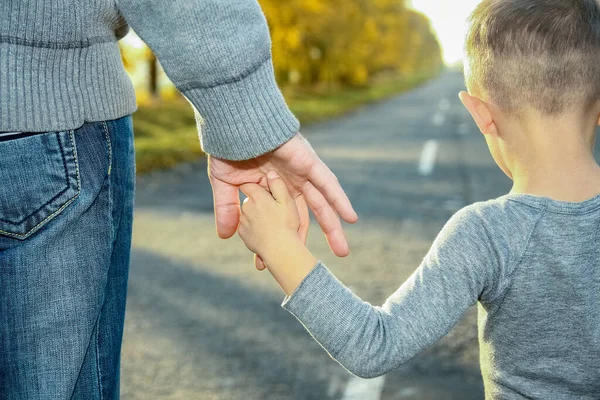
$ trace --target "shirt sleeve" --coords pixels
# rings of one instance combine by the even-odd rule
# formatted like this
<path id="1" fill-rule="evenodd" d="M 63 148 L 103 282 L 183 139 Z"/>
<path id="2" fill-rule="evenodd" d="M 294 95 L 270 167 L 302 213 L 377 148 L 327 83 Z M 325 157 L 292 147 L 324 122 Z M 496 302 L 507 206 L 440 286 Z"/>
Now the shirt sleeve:
<path id="1" fill-rule="evenodd" d="M 206 152 L 217 157 L 232 160 L 250 159 L 275 149 L 293 137 L 299 131 L 299 123 L 287 106 L 275 80 L 271 54 L 271 42 L 266 20 L 256 0 L 118 0 L 118 7 L 126 21 L 156 54 L 168 76 L 195 108 L 203 147 Z"/>
<path id="2" fill-rule="evenodd" d="M 492 240 L 479 216 L 465 208 L 456 214 L 444 227 L 419 267 L 381 307 L 375 307 L 357 297 L 331 274 L 321 261 L 298 287 L 294 294 L 284 300 L 283 307 L 293 314 L 330 355 L 350 372 L 364 378 L 371 378 L 382 375 L 400 366 L 447 334 L 469 307 L 475 304 L 481 298 L 493 295 L 499 267 L 499 257 Z"/>

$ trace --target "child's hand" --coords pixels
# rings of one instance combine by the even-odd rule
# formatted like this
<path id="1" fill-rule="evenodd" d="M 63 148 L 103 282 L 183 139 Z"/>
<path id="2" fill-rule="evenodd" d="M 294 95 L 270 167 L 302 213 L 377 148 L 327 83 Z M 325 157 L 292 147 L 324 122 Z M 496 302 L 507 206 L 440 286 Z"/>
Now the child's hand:
<path id="1" fill-rule="evenodd" d="M 291 196 L 285 183 L 275 172 L 270 172 L 267 176 L 270 193 L 258 184 L 247 184 L 240 187 L 248 197 L 242 206 L 242 210 L 238 232 L 248 249 L 262 258 L 265 262 L 267 267 L 288 296 L 292 294 L 318 262 L 305 246 L 299 235 L 299 216 L 295 201 Z"/>
<path id="2" fill-rule="evenodd" d="M 270 193 L 258 184 L 242 184 L 241 189 L 248 198 L 243 203 L 238 233 L 250 251 L 260 256 L 266 261 L 290 245 L 294 246 L 301 242 L 298 235 L 299 223 L 298 211 L 285 183 L 273 170 L 267 175 Z"/>

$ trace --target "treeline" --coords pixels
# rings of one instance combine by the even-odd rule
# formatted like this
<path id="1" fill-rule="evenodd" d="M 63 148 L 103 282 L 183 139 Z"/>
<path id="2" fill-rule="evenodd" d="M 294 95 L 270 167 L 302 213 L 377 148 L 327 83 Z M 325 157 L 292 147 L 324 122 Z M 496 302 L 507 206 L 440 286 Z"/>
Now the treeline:
<path id="1" fill-rule="evenodd" d="M 423 15 L 409 8 L 404 0 L 258 0 L 267 16 L 272 35 L 274 60 L 278 81 L 282 86 L 295 85 L 306 86 L 320 84 L 362 86 L 368 84 L 372 79 L 385 74 L 397 74 L 405 76 L 420 72 L 429 73 L 441 67 L 443 62 L 439 43 L 433 33 L 429 20 Z"/>
<path id="2" fill-rule="evenodd" d="M 267 16 L 272 36 L 273 54 L 278 83 L 285 89 L 306 88 L 359 87 L 368 85 L 376 78 L 383 76 L 400 77 L 411 77 L 415 75 L 432 76 L 443 64 L 440 46 L 427 18 L 406 5 L 406 0 L 258 0 Z M 136 48 L 122 44 L 124 62 L 131 74 L 137 78 L 138 99 L 164 97 L 166 93 L 174 92 L 170 85 L 159 88 L 160 83 L 166 79 L 157 66 L 156 58 L 148 48 Z"/>

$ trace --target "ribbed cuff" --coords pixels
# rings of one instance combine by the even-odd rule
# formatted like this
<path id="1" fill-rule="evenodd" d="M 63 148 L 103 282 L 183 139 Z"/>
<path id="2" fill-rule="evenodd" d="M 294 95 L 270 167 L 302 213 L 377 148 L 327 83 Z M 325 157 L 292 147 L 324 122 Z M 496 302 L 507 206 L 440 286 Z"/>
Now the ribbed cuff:
<path id="1" fill-rule="evenodd" d="M 197 119 L 202 145 L 205 152 L 219 158 L 231 160 L 242 160 L 251 159 L 274 150 L 292 138 L 300 130 L 299 122 L 289 109 L 276 83 L 271 58 L 255 71 L 241 80 L 210 88 L 194 88 L 181 91 L 194 106 L 200 115 Z"/>

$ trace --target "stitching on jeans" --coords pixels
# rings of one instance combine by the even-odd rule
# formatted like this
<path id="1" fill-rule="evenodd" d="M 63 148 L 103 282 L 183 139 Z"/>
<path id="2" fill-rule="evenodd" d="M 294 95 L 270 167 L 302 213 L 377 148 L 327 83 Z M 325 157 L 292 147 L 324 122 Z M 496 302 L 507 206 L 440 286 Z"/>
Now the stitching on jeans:
<path id="1" fill-rule="evenodd" d="M 78 155 L 74 137 L 74 132 L 72 129 L 69 133 L 71 144 L 73 149 L 73 153 L 76 169 L 76 174 L 78 193 L 78 195 L 81 189 L 81 183 L 79 165 Z"/>
<path id="2" fill-rule="evenodd" d="M 271 59 L 271 55 L 269 52 L 259 63 L 244 71 L 239 74 L 228 79 L 212 83 L 205 84 L 198 82 L 194 82 L 178 86 L 180 91 L 188 91 L 194 89 L 209 89 L 224 85 L 235 83 L 240 81 L 257 71 Z"/>
<path id="3" fill-rule="evenodd" d="M 111 221 L 111 226 L 114 227 L 113 214 L 113 202 L 111 186 L 112 155 L 112 145 L 108 125 L 106 121 L 103 121 L 102 124 L 105 137 L 107 142 L 108 152 L 108 174 L 106 180 L 109 202 L 109 214 Z M 102 305 L 100 309 L 96 327 L 96 364 L 98 376 L 98 385 L 100 400 L 104 399 L 102 380 L 102 376 L 100 360 L 100 353 L 99 332 L 100 320 L 102 316 L 102 312 L 105 301 L 105 296 L 103 296 Z M 114 237 L 111 241 L 113 244 L 113 253 L 114 251 Z M 114 236 L 114 229 L 113 234 Z"/>
<path id="4" fill-rule="evenodd" d="M 87 38 L 79 41 L 62 42 L 42 41 L 32 40 L 9 36 L 0 36 L 0 43 L 5 43 L 30 47 L 51 49 L 58 50 L 80 49 L 90 47 L 97 44 L 107 43 L 115 41 L 115 38 L 107 36 L 100 36 Z"/>
<path id="5" fill-rule="evenodd" d="M 23 235 L 16 234 L 0 230 L 0 232 L 10 236 L 16 237 L 20 239 L 23 239 L 27 237 L 43 224 L 47 221 L 52 218 L 66 208 L 70 204 L 79 196 L 81 189 L 78 160 L 72 129 L 69 133 L 73 151 L 73 155 L 75 160 L 76 167 L 77 185 L 77 193 L 61 207 L 55 212 L 50 215 L 43 220 L 25 234 Z M 64 159 L 64 152 L 63 154 L 63 161 L 66 166 L 66 162 Z M 69 178 L 67 174 L 67 179 L 69 182 Z M 60 145 L 60 138 L 59 143 Z M 62 151 L 62 144 L 61 149 Z"/>
<path id="6" fill-rule="evenodd" d="M 102 380 L 102 375 L 100 365 L 100 359 L 99 336 L 99 329 L 100 321 L 102 314 L 102 310 L 103 306 L 101 306 L 98 318 L 96 322 L 96 364 L 98 376 L 98 385 L 100 400 L 104 399 L 103 393 Z"/>
<path id="7" fill-rule="evenodd" d="M 33 233 L 42 225 L 49 220 L 61 212 L 76 199 L 79 195 L 81 191 L 81 186 L 79 168 L 79 164 L 78 159 L 77 152 L 74 140 L 74 135 L 73 130 L 69 131 L 70 140 L 72 145 L 74 161 L 76 166 L 77 188 L 76 194 L 70 199 L 62 206 L 56 211 L 37 224 L 36 226 L 29 230 L 26 234 L 22 235 L 0 230 L 1 234 L 19 239 L 25 239 Z M 64 153 L 63 155 L 63 162 L 64 160 Z"/>
<path id="8" fill-rule="evenodd" d="M 109 176 L 111 175 L 112 167 L 112 144 L 110 138 L 106 121 L 102 122 L 104 134 L 107 142 L 108 150 L 108 172 L 107 172 Z"/>
<path id="9" fill-rule="evenodd" d="M 57 199 L 69 190 L 70 186 L 68 171 L 65 158 L 65 152 L 58 133 L 57 132 L 56 136 L 59 147 L 61 152 L 61 156 L 63 161 L 63 165 L 65 173 L 66 183 L 66 187 L 60 192 L 51 199 L 38 208 L 28 215 L 21 220 L 16 222 L 0 219 L 0 221 L 11 225 L 18 226 L 26 220 Z"/>

